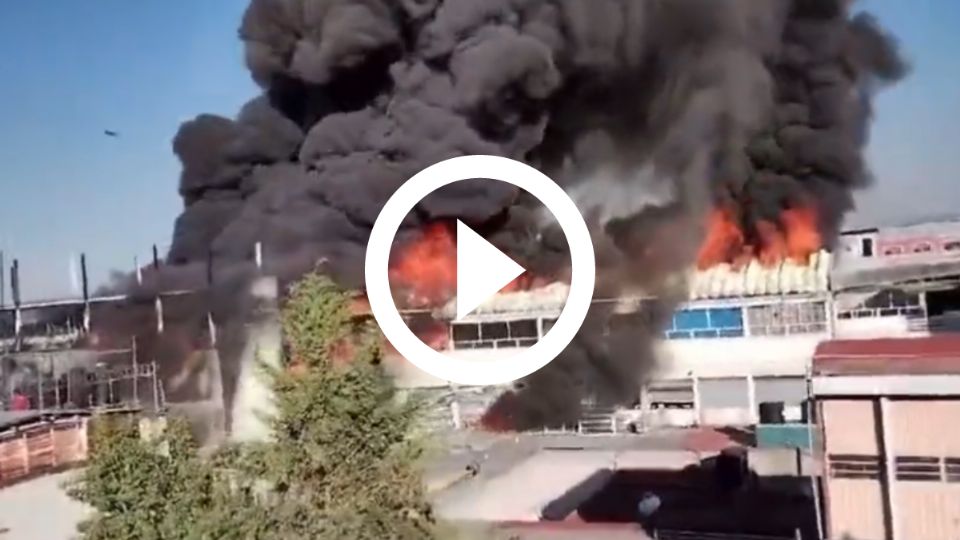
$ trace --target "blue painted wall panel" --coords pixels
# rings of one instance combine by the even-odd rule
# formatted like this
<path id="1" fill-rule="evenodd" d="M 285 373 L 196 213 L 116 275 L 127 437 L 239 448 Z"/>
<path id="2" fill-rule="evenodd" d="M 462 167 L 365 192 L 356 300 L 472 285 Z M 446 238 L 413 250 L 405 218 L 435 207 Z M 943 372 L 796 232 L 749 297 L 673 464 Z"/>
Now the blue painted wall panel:
<path id="1" fill-rule="evenodd" d="M 743 322 L 742 309 L 735 307 L 733 308 L 715 308 L 709 310 L 710 318 L 710 326 L 714 328 L 743 328 Z"/>
<path id="2" fill-rule="evenodd" d="M 685 310 L 675 313 L 673 320 L 675 330 L 692 330 L 705 329 L 709 328 L 707 313 L 705 309 L 696 309 L 694 310 Z"/>

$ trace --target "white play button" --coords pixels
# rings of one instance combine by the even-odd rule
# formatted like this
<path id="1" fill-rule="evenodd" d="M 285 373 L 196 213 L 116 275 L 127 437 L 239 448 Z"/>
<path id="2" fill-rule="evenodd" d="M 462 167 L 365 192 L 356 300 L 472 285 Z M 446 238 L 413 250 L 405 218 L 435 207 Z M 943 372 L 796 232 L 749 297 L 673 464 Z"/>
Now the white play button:
<path id="1" fill-rule="evenodd" d="M 457 276 L 456 319 L 460 320 L 473 311 L 488 299 L 523 273 L 526 270 L 462 222 L 457 220 L 456 242 L 457 250 Z"/>

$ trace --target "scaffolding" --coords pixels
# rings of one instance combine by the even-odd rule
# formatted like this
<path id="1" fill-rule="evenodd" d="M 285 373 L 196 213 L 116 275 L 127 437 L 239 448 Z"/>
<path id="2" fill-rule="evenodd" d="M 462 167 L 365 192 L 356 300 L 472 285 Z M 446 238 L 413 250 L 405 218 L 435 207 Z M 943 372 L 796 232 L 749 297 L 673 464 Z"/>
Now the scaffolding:
<path id="1" fill-rule="evenodd" d="M 133 337 L 129 348 L 109 350 L 66 349 L 9 354 L 3 358 L 0 367 L 0 410 L 13 411 L 73 411 L 142 410 L 161 412 L 165 406 L 164 392 L 158 376 L 156 361 L 142 362 L 138 356 L 136 337 Z"/>

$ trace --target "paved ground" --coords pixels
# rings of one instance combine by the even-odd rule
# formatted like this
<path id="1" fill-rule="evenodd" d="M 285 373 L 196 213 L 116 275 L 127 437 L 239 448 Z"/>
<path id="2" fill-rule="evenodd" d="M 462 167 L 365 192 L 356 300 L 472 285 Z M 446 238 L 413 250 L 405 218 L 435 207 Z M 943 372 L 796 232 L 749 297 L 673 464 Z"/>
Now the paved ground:
<path id="1" fill-rule="evenodd" d="M 70 478 L 75 472 L 65 472 L 41 477 L 0 489 L 0 540 L 69 540 L 75 536 L 76 526 L 84 517 L 86 510 L 84 506 L 68 497 L 61 487 L 62 483 Z"/>

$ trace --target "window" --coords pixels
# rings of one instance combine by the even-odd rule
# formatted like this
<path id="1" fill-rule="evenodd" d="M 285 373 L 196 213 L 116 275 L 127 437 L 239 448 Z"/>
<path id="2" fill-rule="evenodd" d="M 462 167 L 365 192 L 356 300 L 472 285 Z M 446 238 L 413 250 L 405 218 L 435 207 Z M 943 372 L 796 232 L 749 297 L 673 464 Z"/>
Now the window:
<path id="1" fill-rule="evenodd" d="M 703 309 L 682 310 L 675 314 L 673 320 L 673 325 L 676 330 L 694 330 L 707 328 L 709 325 L 707 314 L 707 310 Z"/>
<path id="2" fill-rule="evenodd" d="M 537 324 L 535 320 L 520 320 L 518 321 L 511 321 L 509 324 L 509 332 L 511 338 L 537 338 L 538 336 Z"/>
<path id="3" fill-rule="evenodd" d="M 825 302 L 796 302 L 748 307 L 747 314 L 747 319 L 751 335 L 780 335 L 814 333 L 826 331 L 826 309 Z"/>
<path id="4" fill-rule="evenodd" d="M 895 458 L 895 476 L 897 480 L 906 481 L 941 481 L 941 469 L 940 458 L 936 457 L 918 456 L 899 456 Z"/>
<path id="5" fill-rule="evenodd" d="M 459 323 L 451 323 L 451 334 L 454 349 L 512 348 L 533 346 L 540 338 L 536 319 L 525 319 L 507 322 Z"/>
<path id="6" fill-rule="evenodd" d="M 932 245 L 929 243 L 923 243 L 914 247 L 913 252 L 916 253 L 924 253 L 932 251 Z"/>
<path id="7" fill-rule="evenodd" d="M 924 316 L 924 311 L 921 305 L 921 299 L 917 293 L 912 293 L 897 289 L 881 290 L 872 295 L 856 308 L 838 313 L 838 318 L 842 319 L 898 316 L 917 317 Z"/>
<path id="8" fill-rule="evenodd" d="M 509 337 L 507 323 L 503 322 L 491 322 L 489 323 L 482 323 L 480 326 L 480 331 L 481 339 L 485 341 L 490 340 L 503 339 Z"/>
<path id="9" fill-rule="evenodd" d="M 708 310 L 708 314 L 711 327 L 720 329 L 723 328 L 743 328 L 743 317 L 742 310 L 738 307 L 734 308 L 717 308 Z"/>
<path id="10" fill-rule="evenodd" d="M 862 238 L 861 241 L 861 253 L 863 257 L 873 257 L 873 239 L 869 238 Z"/>
<path id="11" fill-rule="evenodd" d="M 0 339 L 5 339 L 15 337 L 15 311 L 11 309 L 9 310 L 0 311 Z"/>
<path id="12" fill-rule="evenodd" d="M 692 409 L 694 404 L 694 396 L 693 381 L 689 380 L 673 380 L 671 381 L 665 381 L 651 382 L 648 386 L 644 388 L 644 392 L 652 408 L 667 408 Z"/>
<path id="13" fill-rule="evenodd" d="M 872 455 L 833 454 L 828 456 L 828 464 L 830 477 L 841 479 L 880 479 L 881 473 L 880 460 L 878 456 Z"/>
<path id="14" fill-rule="evenodd" d="M 884 255 L 891 256 L 900 255 L 902 252 L 902 248 L 898 246 L 891 246 L 893 247 L 889 247 L 884 250 Z"/>
<path id="15" fill-rule="evenodd" d="M 671 339 L 734 337 L 744 336 L 743 309 L 738 306 L 732 307 L 681 310 L 675 313 L 671 325 L 666 332 L 666 338 Z"/>
<path id="16" fill-rule="evenodd" d="M 553 327 L 556 322 L 556 319 L 543 319 L 542 322 L 542 331 L 544 335 Z"/>
<path id="17" fill-rule="evenodd" d="M 951 252 L 960 250 L 960 241 L 956 240 L 946 242 L 943 246 L 943 250 L 946 251 Z"/>
<path id="18" fill-rule="evenodd" d="M 472 323 L 455 323 L 451 325 L 452 333 L 452 337 L 455 342 L 472 341 L 480 340 L 479 333 L 479 325 Z"/>

